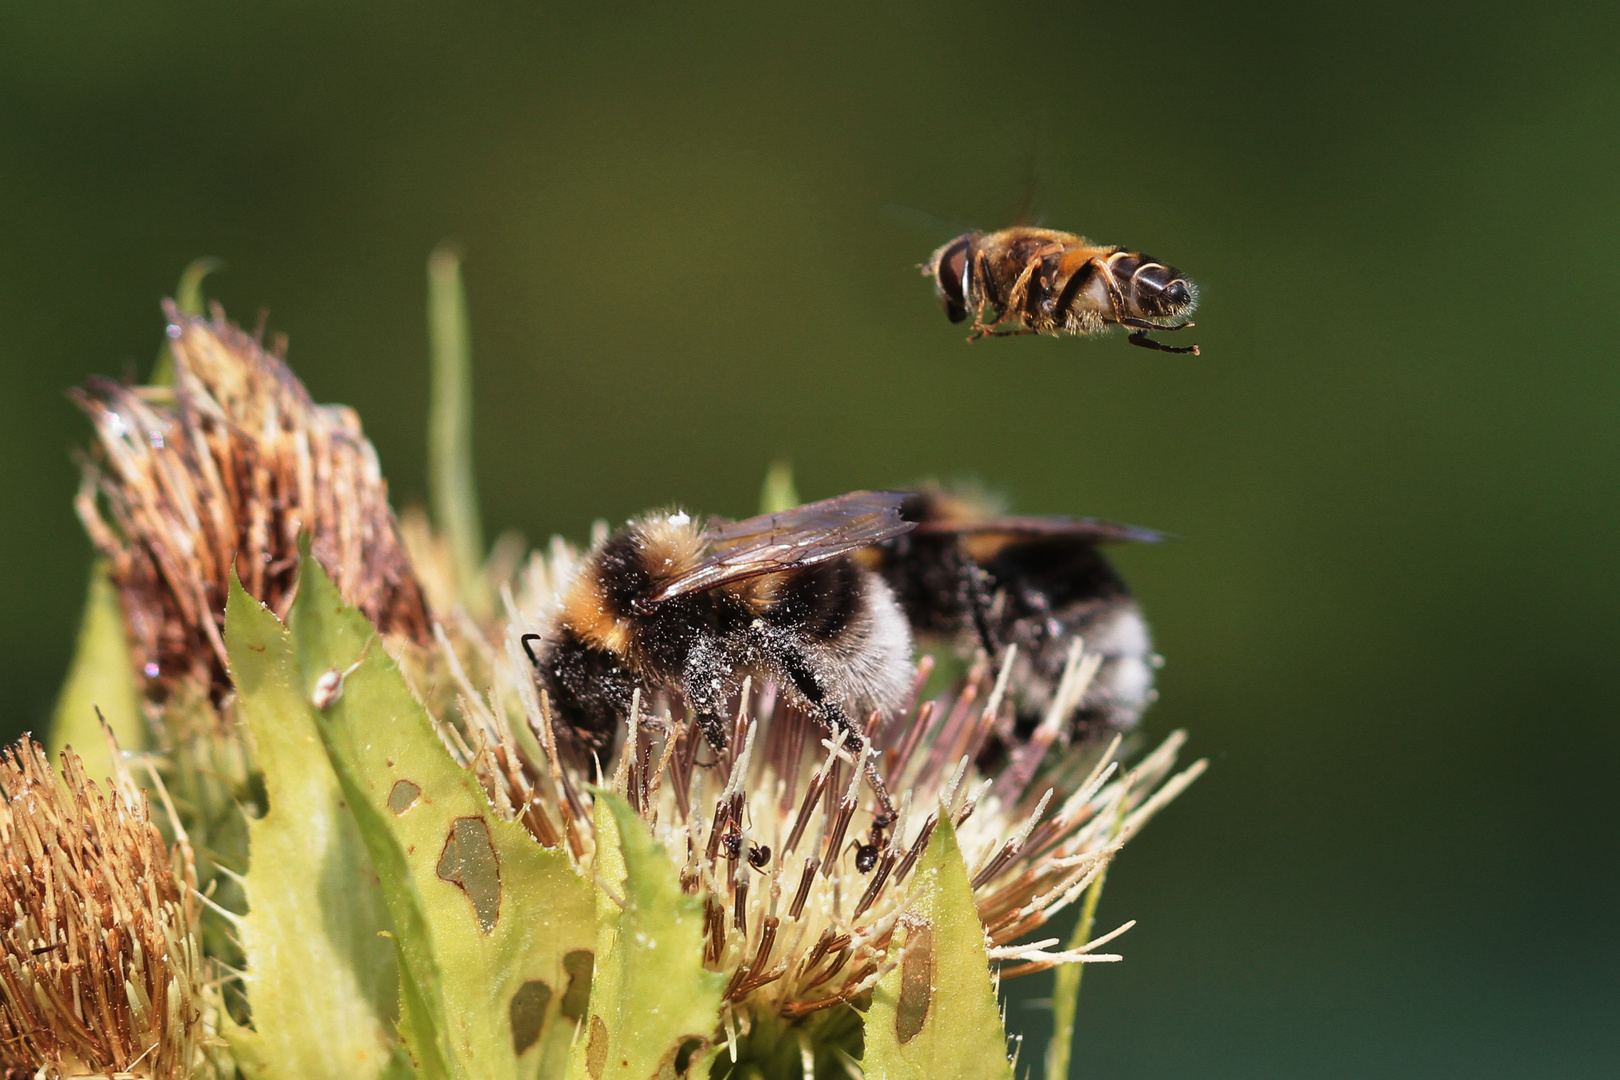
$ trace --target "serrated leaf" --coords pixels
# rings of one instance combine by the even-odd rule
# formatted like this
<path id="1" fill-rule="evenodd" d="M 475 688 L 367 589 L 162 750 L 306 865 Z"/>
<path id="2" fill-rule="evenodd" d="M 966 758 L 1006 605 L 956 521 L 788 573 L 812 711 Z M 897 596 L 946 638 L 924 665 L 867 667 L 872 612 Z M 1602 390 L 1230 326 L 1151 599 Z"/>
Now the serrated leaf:
<path id="1" fill-rule="evenodd" d="M 368 621 L 343 599 L 307 549 L 290 624 L 297 650 L 302 692 L 310 696 L 321 679 L 341 672 L 341 694 L 318 716 L 322 739 L 376 869 L 394 926 L 405 1004 L 401 1034 L 421 1076 L 479 1080 L 560 1076 L 576 1024 L 564 1009 L 582 997 L 581 957 L 595 949 L 592 890 L 561 851 L 542 848 L 520 824 L 498 819 L 474 776 L 454 762 Z"/>
<path id="2" fill-rule="evenodd" d="M 1011 1080 L 1013 1074 L 1006 1052 L 1006 1038 L 988 965 L 983 927 L 976 911 L 965 864 L 948 818 L 942 816 L 918 865 L 910 903 L 901 923 L 904 933 L 900 964 L 877 984 L 865 1022 L 862 1069 L 869 1080 Z"/>
<path id="3" fill-rule="evenodd" d="M 249 822 L 248 914 L 239 923 L 238 938 L 246 956 L 246 993 L 252 1009 L 252 1028 L 229 1025 L 226 1033 L 246 1076 L 282 1080 L 368 1078 L 384 1076 L 395 1061 L 394 1036 L 398 974 L 392 945 L 378 934 L 391 926 L 371 864 L 322 745 L 313 705 L 303 690 L 291 635 L 274 615 L 245 592 L 233 575 L 227 604 L 225 641 L 241 714 L 253 737 L 269 803 L 264 818 Z"/>
<path id="4" fill-rule="evenodd" d="M 702 902 L 681 892 L 676 870 L 640 818 L 621 797 L 605 792 L 595 793 L 596 872 L 602 884 L 597 890 L 597 969 L 592 986 L 587 1025 L 574 1046 L 568 1065 L 568 1080 L 644 1080 L 673 1077 L 676 1060 L 684 1048 L 697 1062 L 717 1030 L 725 976 L 703 969 L 704 930 Z"/>
<path id="5" fill-rule="evenodd" d="M 88 775 L 98 779 L 112 774 L 109 752 L 96 711 L 98 707 L 125 751 L 145 749 L 148 735 L 132 665 L 121 606 L 104 561 L 93 563 L 74 656 L 54 711 L 48 743 L 53 756 L 66 746 L 72 746 L 84 762 Z"/>

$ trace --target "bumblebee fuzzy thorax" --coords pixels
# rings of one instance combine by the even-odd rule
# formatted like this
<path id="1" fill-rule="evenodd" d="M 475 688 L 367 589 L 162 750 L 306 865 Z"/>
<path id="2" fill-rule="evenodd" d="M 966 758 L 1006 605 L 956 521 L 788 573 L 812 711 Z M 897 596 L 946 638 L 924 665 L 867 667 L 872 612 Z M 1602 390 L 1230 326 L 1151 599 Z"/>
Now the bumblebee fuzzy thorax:
<path id="1" fill-rule="evenodd" d="M 688 513 L 678 510 L 651 514 L 635 520 L 627 531 L 629 539 L 633 542 L 650 578 L 659 581 L 671 579 L 689 571 L 702 555 L 705 546 L 702 529 Z"/>
<path id="2" fill-rule="evenodd" d="M 696 563 L 704 547 L 701 530 L 688 514 L 677 510 L 650 514 L 632 521 L 627 529 L 613 535 L 588 555 L 564 597 L 559 623 L 589 644 L 616 656 L 625 656 L 632 646 L 640 605 L 656 582 L 679 575 Z"/>

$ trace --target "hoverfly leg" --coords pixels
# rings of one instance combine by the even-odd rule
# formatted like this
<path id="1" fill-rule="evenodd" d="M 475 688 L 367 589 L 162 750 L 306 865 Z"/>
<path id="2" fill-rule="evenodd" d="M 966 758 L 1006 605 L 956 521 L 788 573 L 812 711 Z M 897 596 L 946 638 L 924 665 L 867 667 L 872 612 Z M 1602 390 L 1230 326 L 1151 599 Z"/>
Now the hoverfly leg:
<path id="1" fill-rule="evenodd" d="M 1011 288 L 1005 309 L 1007 313 L 1018 312 L 1021 320 L 1028 323 L 1029 291 L 1031 282 L 1039 272 L 1044 271 L 1046 258 L 1062 255 L 1062 245 L 1052 244 L 1031 253 Z M 1043 293 L 1051 287 L 1043 274 L 1039 282 Z M 1005 336 L 1015 336 L 1018 331 Z M 1036 333 L 1032 330 L 1021 332 Z"/>
<path id="2" fill-rule="evenodd" d="M 1195 323 L 1191 321 L 1173 325 L 1161 325 L 1133 318 L 1122 318 L 1118 320 L 1123 326 L 1145 330 L 1155 330 L 1167 332 L 1183 330 L 1194 327 Z"/>
<path id="3" fill-rule="evenodd" d="M 985 274 L 983 264 L 985 257 L 983 251 L 975 251 L 972 258 L 973 276 L 974 280 L 980 283 L 975 309 L 974 323 L 966 340 L 971 343 L 987 336 L 1004 336 L 993 329 L 1007 319 L 1006 312 L 996 301 L 990 291 L 990 278 Z M 987 303 L 995 315 L 993 322 L 986 323 L 983 317 Z"/>
<path id="4" fill-rule="evenodd" d="M 1007 306 L 1008 311 L 1021 310 L 1027 299 L 1029 281 L 1041 265 L 1037 258 L 1031 258 L 1015 280 L 1009 294 Z"/>
<path id="5" fill-rule="evenodd" d="M 973 342 L 989 336 L 1000 336 L 994 329 L 1002 320 L 999 316 L 992 322 L 986 323 L 983 319 L 985 300 L 981 297 L 975 312 L 974 322 L 966 341 Z"/>
<path id="6" fill-rule="evenodd" d="M 1010 330 L 999 330 L 994 328 L 1006 321 L 1007 316 L 1002 316 L 990 323 L 975 322 L 972 332 L 966 340 L 972 342 L 988 337 L 1003 337 L 1033 335 L 1039 332 L 1026 328 Z"/>
<path id="7" fill-rule="evenodd" d="M 1199 347 L 1195 345 L 1184 347 L 1176 347 L 1167 345 L 1149 338 L 1146 330 L 1138 330 L 1127 337 L 1128 343 L 1153 350 L 1176 354 L 1186 354 L 1199 355 Z"/>

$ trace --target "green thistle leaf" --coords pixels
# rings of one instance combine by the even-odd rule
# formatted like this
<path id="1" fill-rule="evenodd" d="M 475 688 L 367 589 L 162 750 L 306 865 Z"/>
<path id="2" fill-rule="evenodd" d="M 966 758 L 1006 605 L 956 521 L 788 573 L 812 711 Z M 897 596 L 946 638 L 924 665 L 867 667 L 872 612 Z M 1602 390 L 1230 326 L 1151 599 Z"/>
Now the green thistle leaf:
<path id="1" fill-rule="evenodd" d="M 900 964 L 877 984 L 865 1025 L 862 1067 L 868 1080 L 1012 1080 L 1013 1072 L 1006 1054 L 1006 1038 L 990 973 L 983 926 L 977 915 L 966 867 L 948 818 L 943 814 L 919 863 L 909 914 L 901 921 L 906 933 Z"/>
<path id="2" fill-rule="evenodd" d="M 292 637 L 272 613 L 247 594 L 233 574 L 226 615 L 226 647 L 243 717 L 256 745 L 270 807 L 262 819 L 248 822 L 250 868 L 245 881 L 250 909 L 237 928 L 246 959 L 253 1027 L 230 1026 L 226 1033 L 245 1073 L 258 1079 L 376 1078 L 399 1066 L 393 1047 L 398 974 L 393 949 L 381 933 L 391 926 L 370 861 L 321 744 L 314 707 L 302 686 Z"/>
<path id="3" fill-rule="evenodd" d="M 562 851 L 540 847 L 520 824 L 499 820 L 472 773 L 455 763 L 366 618 L 347 605 L 305 545 L 299 591 L 289 620 L 298 655 L 301 691 L 307 698 L 336 677 L 340 691 L 318 715 L 321 737 L 382 883 L 400 960 L 404 1009 L 400 1033 L 421 1077 L 467 1080 L 560 1075 L 574 1031 L 585 957 L 595 948 L 592 890 Z"/>
<path id="4" fill-rule="evenodd" d="M 135 680 L 122 611 L 105 562 L 94 562 L 74 657 L 59 697 L 52 721 L 49 747 L 53 757 L 70 745 L 82 758 L 88 775 L 97 779 L 113 774 L 109 751 L 97 715 L 98 707 L 124 750 L 137 751 L 148 746 L 147 727 L 142 714 L 140 693 Z"/>
<path id="5" fill-rule="evenodd" d="M 674 1077 L 678 1068 L 691 1069 L 711 1041 L 717 1027 L 725 976 L 704 969 L 703 905 L 699 899 L 682 893 L 674 868 L 641 819 L 621 797 L 599 790 L 595 795 L 595 831 L 597 843 L 597 969 L 592 988 L 587 1023 L 568 1062 L 568 1080 L 639 1080 Z"/>

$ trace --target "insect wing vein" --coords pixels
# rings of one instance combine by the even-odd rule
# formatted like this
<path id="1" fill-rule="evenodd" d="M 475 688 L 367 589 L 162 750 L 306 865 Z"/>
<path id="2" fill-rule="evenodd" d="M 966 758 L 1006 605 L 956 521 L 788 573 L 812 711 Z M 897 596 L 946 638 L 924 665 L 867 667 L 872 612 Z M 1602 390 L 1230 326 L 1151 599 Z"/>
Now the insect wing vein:
<path id="1" fill-rule="evenodd" d="M 784 511 L 735 522 L 716 523 L 703 536 L 714 551 L 686 572 L 663 583 L 651 599 L 655 602 L 792 567 L 813 565 L 893 537 L 917 527 L 901 511 L 910 493 L 859 491 Z"/>

